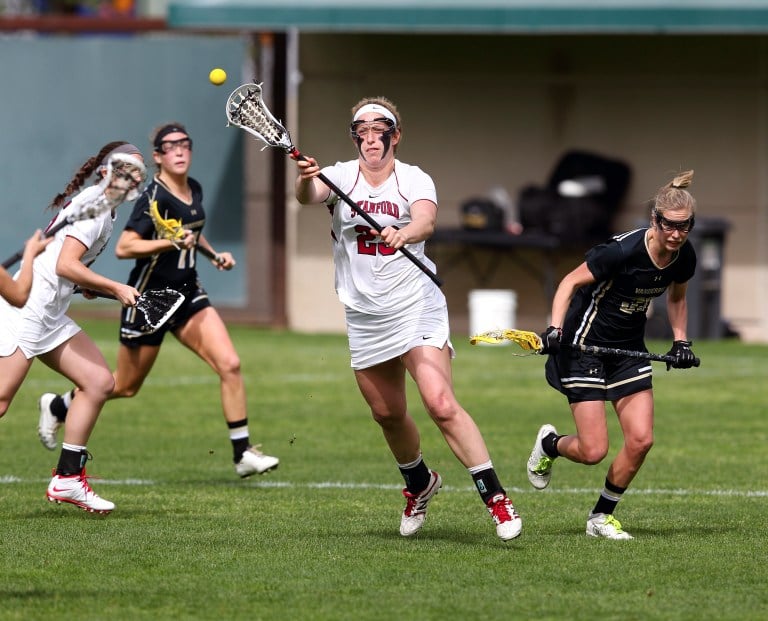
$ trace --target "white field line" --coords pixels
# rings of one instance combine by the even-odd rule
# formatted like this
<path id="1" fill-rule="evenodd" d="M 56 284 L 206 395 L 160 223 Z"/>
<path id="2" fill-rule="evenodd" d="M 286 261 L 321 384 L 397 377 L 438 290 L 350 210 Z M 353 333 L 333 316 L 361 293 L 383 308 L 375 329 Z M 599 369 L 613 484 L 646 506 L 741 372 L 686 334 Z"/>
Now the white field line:
<path id="1" fill-rule="evenodd" d="M 163 377 L 149 377 L 144 381 L 145 386 L 159 385 L 165 387 L 196 385 L 219 385 L 219 377 L 211 372 L 204 375 L 198 375 Z M 324 373 L 318 374 L 303 373 L 299 374 L 288 374 L 279 376 L 279 382 L 284 383 L 324 383 L 337 380 L 339 374 Z M 57 379 L 56 382 L 36 378 L 25 380 L 25 386 L 31 387 L 41 390 L 51 390 L 62 391 L 67 389 L 66 384 Z M 246 383 L 250 382 L 246 376 Z"/>
<path id="2" fill-rule="evenodd" d="M 315 489 L 373 490 L 401 490 L 403 485 L 390 484 L 356 483 L 329 481 L 302 483 L 294 483 L 286 481 L 257 481 L 245 483 L 249 486 L 263 488 Z M 635 489 L 630 488 L 626 494 L 684 496 L 741 497 L 768 497 L 768 490 L 742 490 L 668 489 L 646 488 Z M 514 494 L 526 493 L 547 494 L 594 494 L 597 488 L 554 488 L 540 491 L 529 488 L 512 488 L 506 487 L 507 491 Z M 135 486 L 163 485 L 165 481 L 138 479 L 102 479 L 97 480 L 98 485 Z M 13 475 L 1 475 L 0 485 L 18 483 L 22 484 L 35 483 L 47 483 L 51 479 L 34 479 L 18 477 Z M 477 493 L 474 485 L 464 487 L 444 485 L 443 491 Z M 233 484 L 240 484 L 234 481 Z"/>
<path id="3" fill-rule="evenodd" d="M 146 379 L 144 383 L 145 386 L 153 385 L 170 386 L 207 385 L 219 385 L 219 378 L 212 372 L 208 374 L 196 376 L 153 377 L 151 376 Z M 43 390 L 57 391 L 61 392 L 68 389 L 67 384 L 57 380 L 53 382 L 37 378 L 25 380 L 25 386 Z"/>

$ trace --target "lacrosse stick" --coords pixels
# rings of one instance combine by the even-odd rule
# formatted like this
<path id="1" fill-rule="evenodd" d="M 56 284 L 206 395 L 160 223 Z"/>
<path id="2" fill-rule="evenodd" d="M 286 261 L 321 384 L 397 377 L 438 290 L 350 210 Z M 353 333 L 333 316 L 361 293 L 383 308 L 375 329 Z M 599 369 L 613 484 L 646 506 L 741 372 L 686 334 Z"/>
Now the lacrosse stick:
<path id="1" fill-rule="evenodd" d="M 136 300 L 135 308 L 143 314 L 148 325 L 155 331 L 167 322 L 173 314 L 184 301 L 185 297 L 181 292 L 168 288 L 152 289 L 144 291 Z M 99 298 L 116 300 L 116 296 L 87 289 L 87 293 Z M 75 293 L 84 294 L 83 290 L 76 286 Z"/>
<path id="2" fill-rule="evenodd" d="M 65 227 L 75 222 L 94 218 L 114 209 L 126 200 L 134 200 L 138 197 L 141 187 L 146 179 L 146 170 L 141 160 L 129 154 L 118 153 L 110 156 L 103 179 L 96 185 L 87 188 L 74 197 L 60 213 L 62 217 L 60 221 L 53 220 L 43 234 L 45 238 L 52 237 Z M 23 249 L 1 263 L 7 269 L 23 258 Z"/>
<path id="3" fill-rule="evenodd" d="M 479 343 L 492 344 L 499 344 L 507 342 L 513 342 L 518 345 L 525 353 L 519 354 L 514 352 L 513 355 L 520 356 L 532 355 L 541 353 L 542 347 L 542 341 L 538 334 L 533 332 L 510 329 L 505 330 L 499 330 L 489 331 L 475 335 L 470 338 L 470 343 L 475 346 Z"/>
<path id="4" fill-rule="evenodd" d="M 150 217 L 153 223 L 158 238 L 168 240 L 178 249 L 177 242 L 183 240 L 186 235 L 186 231 L 183 227 L 181 220 L 170 218 L 163 218 L 159 212 L 158 203 L 153 197 L 149 202 L 150 208 L 147 213 Z M 209 259 L 220 265 L 224 262 L 223 258 L 204 247 L 196 245 L 196 250 Z"/>
<path id="5" fill-rule="evenodd" d="M 228 124 L 244 130 L 264 142 L 266 146 L 282 148 L 291 158 L 301 161 L 308 160 L 293 144 L 288 131 L 270 112 L 262 98 L 261 84 L 250 83 L 242 85 L 233 91 L 227 99 L 226 110 Z M 380 233 L 383 227 L 322 173 L 317 176 L 324 184 L 375 230 Z M 443 282 L 439 277 L 405 247 L 398 249 L 404 255 L 437 285 L 442 286 Z"/>
<path id="6" fill-rule="evenodd" d="M 643 359 L 653 361 L 665 362 L 671 364 L 677 362 L 677 358 L 671 355 L 629 350 L 624 349 L 587 345 L 583 345 L 574 346 L 581 351 L 597 356 L 606 355 L 612 355 L 629 357 Z M 700 367 L 700 359 L 695 357 L 692 366 L 696 367 Z"/>
<path id="7" fill-rule="evenodd" d="M 496 330 L 475 335 L 470 338 L 470 343 L 474 345 L 480 343 L 498 344 L 508 341 L 516 343 L 527 353 L 513 355 L 529 355 L 542 353 L 543 346 L 540 336 L 534 332 L 518 330 Z M 674 363 L 678 361 L 675 356 L 639 351 L 580 344 L 576 345 L 564 343 L 560 346 L 576 349 L 583 352 L 598 356 L 607 356 L 611 355 L 628 357 L 668 363 Z M 700 367 L 700 359 L 696 357 L 693 363 L 694 367 Z"/>

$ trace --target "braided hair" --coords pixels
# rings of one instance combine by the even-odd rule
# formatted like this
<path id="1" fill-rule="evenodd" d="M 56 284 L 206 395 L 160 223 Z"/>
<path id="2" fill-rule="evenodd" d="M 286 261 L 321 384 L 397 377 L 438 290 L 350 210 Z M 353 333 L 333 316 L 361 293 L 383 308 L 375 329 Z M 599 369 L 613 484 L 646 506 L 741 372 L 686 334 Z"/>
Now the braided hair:
<path id="1" fill-rule="evenodd" d="M 97 154 L 86 160 L 74 175 L 67 185 L 63 192 L 56 195 L 49 205 L 49 209 L 58 209 L 65 203 L 66 199 L 72 195 L 80 189 L 90 177 L 102 164 L 107 155 L 117 148 L 123 145 L 130 144 L 125 141 L 114 141 L 103 146 Z"/>

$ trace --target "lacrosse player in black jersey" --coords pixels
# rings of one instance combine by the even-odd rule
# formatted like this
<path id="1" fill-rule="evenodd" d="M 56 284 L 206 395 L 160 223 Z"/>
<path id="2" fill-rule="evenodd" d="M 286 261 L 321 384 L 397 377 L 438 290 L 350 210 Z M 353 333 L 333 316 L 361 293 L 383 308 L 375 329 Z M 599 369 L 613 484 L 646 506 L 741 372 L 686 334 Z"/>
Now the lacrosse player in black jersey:
<path id="1" fill-rule="evenodd" d="M 612 402 L 623 434 L 624 442 L 608 469 L 604 487 L 587 520 L 586 535 L 611 539 L 632 539 L 613 515 L 617 504 L 642 465 L 653 443 L 654 407 L 651 364 L 647 360 L 622 356 L 595 356 L 579 351 L 578 345 L 593 345 L 645 352 L 644 333 L 647 311 L 652 299 L 666 292 L 668 315 L 673 334 L 673 343 L 669 354 L 676 359 L 666 367 L 691 368 L 696 360 L 686 333 L 687 323 L 686 287 L 696 268 L 696 253 L 687 238 L 694 225 L 695 200 L 687 189 L 693 179 L 693 171 L 686 171 L 658 190 L 651 203 L 650 226 L 620 234 L 588 251 L 584 262 L 563 278 L 552 302 L 551 325 L 541 336 L 547 354 L 546 377 L 551 385 L 567 396 L 576 427 L 576 434 L 561 436 L 551 424 L 541 426 L 527 464 L 528 477 L 534 488 L 543 489 L 549 484 L 553 462 L 559 455 L 578 463 L 593 465 L 602 461 L 609 451 L 605 402 Z"/>
<path id="2" fill-rule="evenodd" d="M 109 398 L 133 397 L 138 393 L 158 356 L 165 334 L 169 332 L 206 362 L 220 377 L 222 409 L 229 431 L 236 473 L 241 477 L 268 472 L 279 466 L 278 458 L 262 453 L 249 439 L 246 398 L 239 358 L 223 321 L 200 284 L 195 266 L 198 245 L 208 251 L 217 269 L 230 270 L 236 263 L 229 252 L 216 253 L 202 234 L 205 218 L 200 184 L 188 175 L 192 157 L 192 140 L 184 125 L 175 122 L 158 127 L 152 137 L 153 157 L 157 170 L 153 180 L 137 201 L 116 246 L 116 255 L 122 259 L 136 259 L 127 282 L 140 290 L 170 288 L 182 292 L 187 298 L 166 324 L 156 330 L 147 325 L 144 317 L 133 308 L 124 309 L 121 318 L 120 342 L 115 373 L 115 386 Z M 47 393 L 40 397 L 39 435 L 43 445 L 52 450 L 56 447 L 56 431 L 65 418 L 74 390 L 62 395 Z M 180 220 L 187 234 L 180 240 L 159 239 L 149 212 L 154 200 L 162 217 Z"/>

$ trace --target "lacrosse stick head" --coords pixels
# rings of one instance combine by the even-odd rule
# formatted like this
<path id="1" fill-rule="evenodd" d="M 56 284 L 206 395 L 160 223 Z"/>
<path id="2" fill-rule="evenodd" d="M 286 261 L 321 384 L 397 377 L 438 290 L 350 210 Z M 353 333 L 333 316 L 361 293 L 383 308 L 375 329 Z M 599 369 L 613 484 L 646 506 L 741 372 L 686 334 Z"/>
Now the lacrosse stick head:
<path id="1" fill-rule="evenodd" d="M 485 332 L 475 335 L 470 338 L 470 344 L 475 345 L 480 343 L 495 344 L 501 344 L 507 342 L 512 342 L 518 345 L 525 352 L 519 355 L 529 355 L 541 353 L 543 346 L 540 336 L 534 332 L 510 329 L 504 330 L 494 330 Z"/>
<path id="2" fill-rule="evenodd" d="M 103 179 L 99 184 L 109 204 L 114 208 L 126 200 L 133 201 L 140 195 L 147 176 L 146 168 L 142 160 L 135 155 L 123 153 L 115 153 L 109 157 Z"/>
<path id="3" fill-rule="evenodd" d="M 183 240 L 186 235 L 181 219 L 163 218 L 159 211 L 158 201 L 153 198 L 149 201 L 150 209 L 147 213 L 150 217 L 155 227 L 156 234 L 158 239 L 165 239 L 172 242 L 174 246 L 178 248 L 177 242 Z"/>
<path id="4" fill-rule="evenodd" d="M 226 112 L 228 124 L 242 129 L 264 142 L 266 146 L 283 148 L 288 153 L 293 151 L 294 147 L 289 134 L 281 122 L 276 119 L 269 110 L 263 100 L 261 84 L 250 83 L 239 86 L 229 96 L 226 103 Z"/>
<path id="5" fill-rule="evenodd" d="M 183 294 L 175 290 L 169 288 L 159 289 L 147 290 L 140 295 L 136 302 L 136 307 L 144 316 L 148 324 L 154 332 L 168 321 L 185 299 Z"/>

